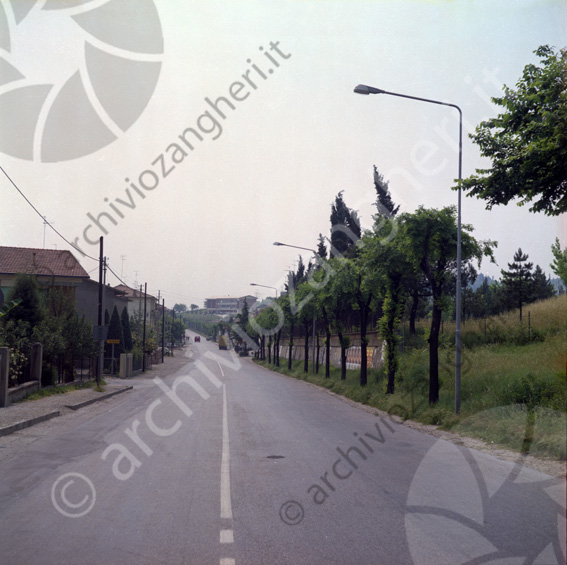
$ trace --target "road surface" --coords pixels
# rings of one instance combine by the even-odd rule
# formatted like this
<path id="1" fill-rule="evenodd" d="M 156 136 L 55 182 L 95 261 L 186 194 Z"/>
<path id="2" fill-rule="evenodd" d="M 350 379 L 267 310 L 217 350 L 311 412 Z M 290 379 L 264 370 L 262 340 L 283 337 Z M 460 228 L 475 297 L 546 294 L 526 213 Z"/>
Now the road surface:
<path id="1" fill-rule="evenodd" d="M 268 371 L 203 339 L 179 353 L 187 358 L 176 373 L 158 379 L 147 373 L 131 380 L 134 390 L 0 440 L 0 563 L 162 564 L 435 564 L 548 564 L 565 562 L 565 481 L 423 434 L 387 418 L 378 417 L 313 386 Z"/>

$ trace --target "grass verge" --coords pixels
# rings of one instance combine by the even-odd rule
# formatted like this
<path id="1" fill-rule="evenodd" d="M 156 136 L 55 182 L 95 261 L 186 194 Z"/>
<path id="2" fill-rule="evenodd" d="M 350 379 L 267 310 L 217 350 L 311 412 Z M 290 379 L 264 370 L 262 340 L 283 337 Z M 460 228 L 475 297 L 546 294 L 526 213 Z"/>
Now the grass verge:
<path id="1" fill-rule="evenodd" d="M 101 382 L 101 386 L 97 386 L 96 381 L 91 381 L 79 383 L 75 383 L 59 386 L 54 386 L 43 388 L 23 399 L 22 402 L 32 401 L 51 396 L 63 394 L 78 390 L 91 389 L 97 392 L 104 392 L 105 390 L 104 386 L 106 383 L 103 379 Z"/>
<path id="2" fill-rule="evenodd" d="M 396 393 L 386 395 L 386 380 L 383 370 L 369 370 L 367 387 L 361 387 L 359 383 L 359 371 L 347 371 L 346 380 L 340 380 L 340 369 L 332 367 L 330 378 L 325 378 L 323 366 L 317 374 L 303 372 L 303 361 L 293 361 L 291 370 L 287 370 L 287 359 L 281 359 L 279 368 L 264 361 L 258 363 L 280 373 L 324 387 L 338 394 L 397 416 L 440 427 L 458 434 L 476 438 L 516 451 L 557 460 L 567 460 L 567 385 L 565 369 L 567 354 L 567 331 L 549 332 L 544 341 L 536 341 L 527 345 L 493 344 L 464 349 L 462 357 L 461 410 L 459 415 L 454 414 L 454 348 L 449 346 L 440 349 L 440 399 L 436 405 L 428 405 L 429 374 L 427 349 L 413 349 L 401 356 L 400 365 L 396 378 Z"/>

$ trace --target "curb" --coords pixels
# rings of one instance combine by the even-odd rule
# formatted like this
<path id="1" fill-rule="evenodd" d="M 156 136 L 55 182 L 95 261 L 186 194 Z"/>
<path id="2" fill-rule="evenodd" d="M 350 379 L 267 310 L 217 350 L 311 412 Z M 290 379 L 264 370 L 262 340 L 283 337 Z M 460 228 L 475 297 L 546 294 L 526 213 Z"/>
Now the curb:
<path id="1" fill-rule="evenodd" d="M 0 429 L 0 437 L 8 435 L 20 430 L 24 429 L 48 420 L 60 416 L 62 411 L 57 410 L 52 412 L 26 420 L 21 421 L 9 426 Z M 73 405 L 67 405 L 64 407 L 75 411 L 90 404 L 109 398 L 113 396 L 133 389 L 133 386 L 128 386 L 118 390 L 105 394 L 97 398 L 92 399 Z"/>
<path id="2" fill-rule="evenodd" d="M 60 416 L 60 411 L 58 410 L 50 413 L 27 420 L 22 421 L 4 428 L 0 428 L 0 437 L 7 435 L 42 422 Z"/>
<path id="3" fill-rule="evenodd" d="M 72 405 L 66 405 L 65 407 L 75 411 L 81 408 L 102 400 L 109 398 L 113 396 L 133 389 L 133 385 L 125 387 L 116 391 L 105 394 L 100 397 L 91 399 Z"/>

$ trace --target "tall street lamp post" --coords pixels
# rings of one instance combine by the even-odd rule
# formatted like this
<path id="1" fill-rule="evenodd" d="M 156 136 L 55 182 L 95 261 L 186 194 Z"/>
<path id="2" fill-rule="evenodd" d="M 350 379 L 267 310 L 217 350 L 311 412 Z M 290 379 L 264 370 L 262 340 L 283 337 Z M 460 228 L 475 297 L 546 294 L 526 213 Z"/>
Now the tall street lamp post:
<path id="1" fill-rule="evenodd" d="M 278 291 L 276 287 L 273 287 L 256 283 L 250 283 L 251 286 L 257 286 L 267 288 L 274 289 L 276 294 L 276 300 L 278 296 Z"/>
<path id="2" fill-rule="evenodd" d="M 315 310 L 314 308 L 313 317 L 312 345 L 312 371 L 314 374 L 316 370 L 315 365 L 315 347 L 316 325 L 316 317 Z M 292 245 L 279 242 L 276 241 L 272 244 L 275 246 L 282 246 L 294 248 L 309 251 L 313 253 L 318 259 L 319 255 L 318 252 L 312 249 L 299 246 Z"/>
<path id="3" fill-rule="evenodd" d="M 385 94 L 440 105 L 448 106 L 457 109 L 459 113 L 459 147 L 458 170 L 458 207 L 457 230 L 457 272 L 456 305 L 456 331 L 455 378 L 455 413 L 459 415 L 460 409 L 461 383 L 461 189 L 462 167 L 462 112 L 459 106 L 450 103 L 386 91 L 371 86 L 359 84 L 354 89 L 355 93 L 367 95 L 372 94 Z"/>

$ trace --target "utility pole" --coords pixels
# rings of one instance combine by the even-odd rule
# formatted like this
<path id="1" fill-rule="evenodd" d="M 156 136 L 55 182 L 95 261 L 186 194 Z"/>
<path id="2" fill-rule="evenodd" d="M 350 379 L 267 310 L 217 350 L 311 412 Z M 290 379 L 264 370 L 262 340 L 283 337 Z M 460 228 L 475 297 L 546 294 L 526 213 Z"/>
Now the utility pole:
<path id="1" fill-rule="evenodd" d="M 165 301 L 166 300 L 162 299 L 162 363 L 164 362 L 164 358 L 165 340 Z"/>
<path id="2" fill-rule="evenodd" d="M 142 322 L 142 285 L 140 285 L 139 304 L 139 308 L 138 327 L 138 333 L 140 330 L 140 325 Z"/>
<path id="3" fill-rule="evenodd" d="M 146 370 L 146 356 L 145 352 L 146 340 L 146 307 L 147 287 L 147 283 L 144 283 L 144 308 L 143 331 L 143 361 L 142 368 L 144 373 Z"/>
<path id="4" fill-rule="evenodd" d="M 171 354 L 172 358 L 174 356 L 174 352 L 173 352 L 175 340 L 174 333 L 175 312 L 175 311 L 176 310 L 172 309 L 172 327 L 171 325 L 172 333 L 172 341 Z"/>
<path id="5" fill-rule="evenodd" d="M 43 234 L 43 249 L 45 249 L 46 233 L 46 226 L 49 225 L 51 226 L 53 224 L 46 220 L 46 216 L 42 216 L 43 220 L 44 227 Z"/>
<path id="6" fill-rule="evenodd" d="M 101 236 L 99 240 L 99 277 L 98 300 L 98 329 L 99 351 L 97 369 L 96 377 L 97 387 L 100 387 L 100 383 L 104 359 L 104 340 L 102 334 L 102 330 L 103 322 L 102 324 L 103 308 L 103 257 L 103 237 Z"/>

